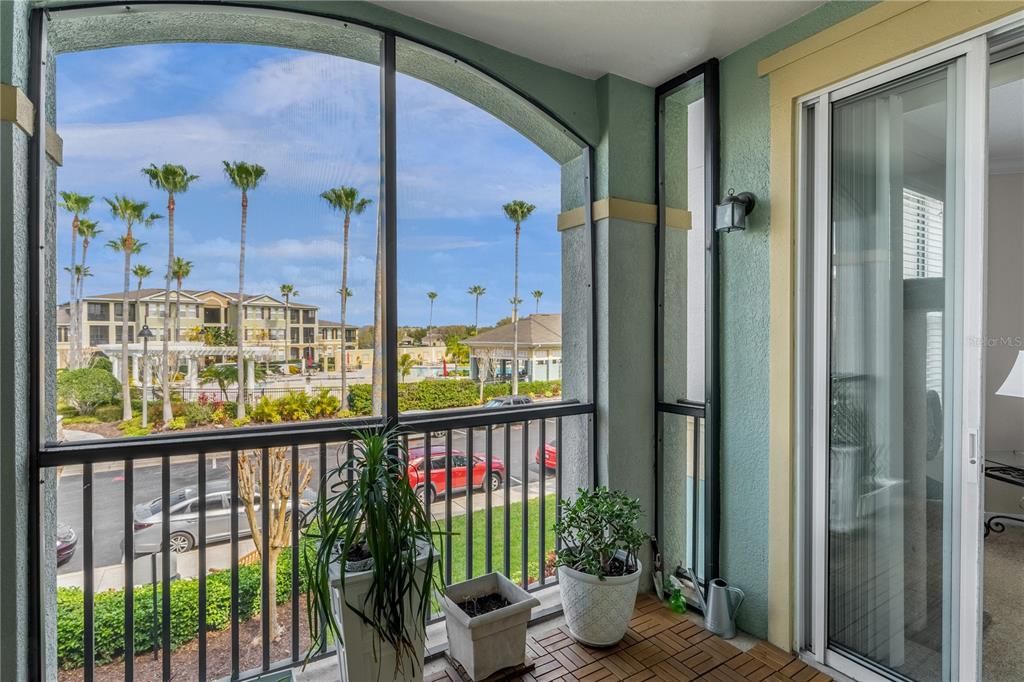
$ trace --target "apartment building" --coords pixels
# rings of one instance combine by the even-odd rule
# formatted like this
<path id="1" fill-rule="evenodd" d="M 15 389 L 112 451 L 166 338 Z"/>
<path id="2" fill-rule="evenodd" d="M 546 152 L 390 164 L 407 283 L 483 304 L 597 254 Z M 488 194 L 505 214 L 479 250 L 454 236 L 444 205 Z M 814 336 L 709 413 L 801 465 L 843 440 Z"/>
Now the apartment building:
<path id="1" fill-rule="evenodd" d="M 245 342 L 272 347 L 276 359 L 305 359 L 307 363 L 317 362 L 324 353 L 334 356 L 340 349 L 340 323 L 325 323 L 322 330 L 317 306 L 292 302 L 287 305 L 277 298 L 264 294 L 246 294 L 243 308 L 243 334 Z M 128 293 L 128 342 L 134 342 L 138 331 L 146 324 L 153 332 L 153 342 L 162 341 L 164 318 L 169 317 L 170 341 L 195 340 L 197 331 L 204 329 L 235 329 L 237 324 L 237 293 L 212 290 L 193 290 L 171 291 L 169 308 L 166 303 L 164 288 L 140 288 Z M 87 296 L 80 303 L 79 329 L 86 355 L 96 351 L 100 346 L 122 342 L 124 294 L 119 292 Z M 66 366 L 70 343 L 72 317 L 69 303 L 59 305 L 57 317 L 58 367 Z M 348 327 L 345 347 L 356 348 L 357 327 Z M 178 314 L 177 332 L 174 323 L 176 310 Z"/>

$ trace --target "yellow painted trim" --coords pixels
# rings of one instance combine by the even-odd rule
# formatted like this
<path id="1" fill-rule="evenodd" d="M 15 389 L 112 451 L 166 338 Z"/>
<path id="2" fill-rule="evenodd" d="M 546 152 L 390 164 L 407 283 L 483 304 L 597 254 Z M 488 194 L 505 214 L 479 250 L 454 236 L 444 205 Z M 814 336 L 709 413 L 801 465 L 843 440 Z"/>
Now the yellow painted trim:
<path id="1" fill-rule="evenodd" d="M 23 130 L 28 136 L 33 134 L 34 105 L 21 88 L 5 83 L 0 83 L 0 121 L 13 123 Z"/>
<path id="2" fill-rule="evenodd" d="M 612 197 L 593 202 L 591 214 L 594 221 L 610 218 L 616 218 L 644 224 L 657 225 L 657 205 Z M 585 212 L 583 207 L 578 207 L 557 215 L 557 229 L 561 231 L 582 226 L 585 220 Z M 684 209 L 668 208 L 666 212 L 666 221 L 669 228 L 690 229 L 692 220 L 691 213 Z"/>
<path id="3" fill-rule="evenodd" d="M 904 0 L 900 2 L 883 2 L 869 8 L 802 41 L 780 51 L 760 61 L 758 65 L 758 76 L 764 76 L 798 60 L 803 59 L 821 50 L 829 47 L 862 31 L 889 20 L 893 17 L 927 0 Z"/>
<path id="4" fill-rule="evenodd" d="M 1024 9 L 1024 0 L 1010 2 L 925 0 L 911 3 L 888 0 L 761 61 L 758 71 L 770 74 L 770 204 L 771 208 L 770 251 L 770 300 L 769 529 L 769 574 L 768 639 L 774 644 L 789 651 L 793 645 L 795 572 L 794 561 L 794 439 L 795 253 L 796 149 L 797 101 L 800 97 L 986 25 Z"/>
<path id="5" fill-rule="evenodd" d="M 63 139 L 57 134 L 56 130 L 53 126 L 48 124 L 45 140 L 46 148 L 46 153 L 57 166 L 63 166 Z"/>
<path id="6" fill-rule="evenodd" d="M 35 113 L 34 106 L 31 101 L 21 88 L 5 83 L 0 83 L 0 122 L 11 122 L 29 136 L 33 135 Z M 46 153 L 58 166 L 62 165 L 63 153 L 63 142 L 52 125 L 48 125 L 46 137 Z"/>

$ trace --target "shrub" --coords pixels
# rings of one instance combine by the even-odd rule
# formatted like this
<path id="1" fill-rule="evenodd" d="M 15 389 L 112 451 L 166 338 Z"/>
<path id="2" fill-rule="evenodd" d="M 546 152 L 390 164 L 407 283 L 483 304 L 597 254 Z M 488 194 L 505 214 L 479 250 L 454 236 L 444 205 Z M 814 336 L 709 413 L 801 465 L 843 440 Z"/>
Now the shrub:
<path id="1" fill-rule="evenodd" d="M 310 403 L 310 408 L 311 416 L 315 418 L 326 418 L 336 416 L 341 408 L 341 401 L 330 393 L 329 389 L 323 388 L 319 392 Z"/>
<path id="2" fill-rule="evenodd" d="M 215 408 L 208 403 L 201 401 L 194 403 L 184 403 L 182 407 L 182 416 L 188 426 L 198 426 L 208 424 L 212 421 L 212 418 Z"/>
<path id="3" fill-rule="evenodd" d="M 98 353 L 94 354 L 90 362 L 90 367 L 97 369 L 102 369 L 108 372 L 112 373 L 113 369 L 112 362 L 107 356 Z"/>
<path id="4" fill-rule="evenodd" d="M 83 368 L 85 369 L 69 370 L 60 373 L 57 378 L 57 390 L 59 399 L 75 408 L 81 414 L 90 415 L 100 405 L 114 402 L 121 390 L 121 386 L 117 379 L 107 370 L 95 368 Z"/>
<path id="5" fill-rule="evenodd" d="M 167 423 L 166 428 L 169 430 L 177 431 L 186 428 L 187 424 L 185 417 L 180 416 L 172 419 L 171 421 Z"/>
<path id="6" fill-rule="evenodd" d="M 398 388 L 399 410 L 434 410 L 473 406 L 479 404 L 479 384 L 471 381 L 436 379 L 428 379 L 412 384 L 400 384 Z M 352 413 L 361 416 L 370 415 L 372 407 L 372 387 L 368 384 L 360 384 L 349 387 L 349 406 Z M 520 394 L 536 397 L 547 397 L 561 395 L 561 381 L 543 381 L 523 382 L 519 384 Z M 507 383 L 492 383 L 485 385 L 484 400 L 510 395 L 512 386 Z"/>
<path id="7" fill-rule="evenodd" d="M 263 396 L 253 408 L 249 414 L 252 421 L 256 423 L 278 423 L 282 420 L 275 401 L 267 396 Z"/>
<path id="8" fill-rule="evenodd" d="M 233 419 L 231 423 L 235 427 L 241 427 L 245 426 L 249 424 L 251 420 L 249 416 L 245 416 L 245 417 Z"/>
<path id="9" fill-rule="evenodd" d="M 626 572 L 636 571 L 636 560 L 640 547 L 651 537 L 638 526 L 642 510 L 638 499 L 631 498 L 623 492 L 605 487 L 599 487 L 593 490 L 578 488 L 575 500 L 562 500 L 562 517 L 555 522 L 555 533 L 561 543 L 561 549 L 556 551 L 556 563 L 603 579 L 607 576 L 617 575 L 613 562 L 617 559 L 617 553 L 623 552 L 622 569 Z"/>
<path id="10" fill-rule="evenodd" d="M 363 416 L 370 415 L 372 410 L 372 386 L 369 384 L 357 384 L 348 386 L 348 396 L 349 408 L 352 413 L 358 416 Z M 399 387 L 400 392 L 402 387 Z"/>
<path id="11" fill-rule="evenodd" d="M 79 587 L 57 587 L 57 652 L 59 666 L 65 670 L 83 666 L 84 595 Z M 94 649 L 97 665 L 103 665 L 124 657 L 124 590 L 110 590 L 95 595 L 94 610 Z M 170 623 L 172 651 L 198 637 L 198 577 L 170 582 L 171 619 Z M 141 586 L 134 588 L 134 645 L 136 655 L 153 650 L 152 634 L 155 617 L 158 634 L 162 612 L 162 584 L 157 587 L 157 611 L 153 611 L 153 587 Z M 230 625 L 231 570 L 211 572 L 207 577 L 207 631 L 223 630 Z M 244 621 L 260 612 L 261 564 L 239 566 L 239 618 Z M 291 548 L 285 548 L 278 557 L 276 603 L 285 602 L 291 595 Z M 307 581 L 303 561 L 299 560 L 300 593 L 304 592 Z M 308 541 L 302 540 L 299 546 L 306 551 Z"/>
<path id="12" fill-rule="evenodd" d="M 129 420 L 121 422 L 118 427 L 124 434 L 126 436 L 133 437 L 149 435 L 151 433 L 152 427 L 148 425 L 145 427 L 141 427 L 141 417 L 136 416 Z"/>
<path id="13" fill-rule="evenodd" d="M 94 415 L 99 421 L 107 423 L 115 422 L 120 420 L 122 416 L 122 407 L 119 402 L 114 404 L 102 405 L 96 408 Z"/>

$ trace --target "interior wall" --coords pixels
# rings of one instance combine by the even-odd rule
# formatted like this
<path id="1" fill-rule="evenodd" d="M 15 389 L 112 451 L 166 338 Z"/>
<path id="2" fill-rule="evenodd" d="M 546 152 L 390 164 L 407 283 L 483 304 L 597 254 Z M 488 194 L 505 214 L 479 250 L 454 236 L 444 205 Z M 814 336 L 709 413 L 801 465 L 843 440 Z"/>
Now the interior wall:
<path id="1" fill-rule="evenodd" d="M 986 362 L 985 447 L 988 452 L 1018 449 L 1024 449 L 1024 398 L 994 395 L 1009 373 L 1020 351 L 1024 351 L 1024 215 L 1024 173 L 991 175 L 989 181 L 989 229 L 987 246 L 988 274 L 986 305 Z M 987 511 L 1019 512 L 1019 489 L 1010 489 L 1004 484 L 986 480 L 985 506 Z"/>

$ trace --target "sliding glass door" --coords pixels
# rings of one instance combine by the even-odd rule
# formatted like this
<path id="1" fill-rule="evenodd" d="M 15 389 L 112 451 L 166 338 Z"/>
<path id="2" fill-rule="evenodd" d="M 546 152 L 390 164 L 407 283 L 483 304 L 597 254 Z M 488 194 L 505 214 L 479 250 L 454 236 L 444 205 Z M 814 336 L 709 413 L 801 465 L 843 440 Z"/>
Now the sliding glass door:
<path id="1" fill-rule="evenodd" d="M 861 678 L 874 675 L 926 681 L 961 679 L 962 640 L 976 638 L 976 619 L 963 617 L 971 602 L 969 574 L 977 559 L 977 440 L 980 418 L 980 353 L 964 340 L 980 337 L 983 226 L 984 150 L 978 160 L 970 125 L 985 126 L 978 114 L 983 108 L 967 101 L 974 88 L 967 76 L 978 58 L 967 45 L 830 92 L 810 102 L 806 123 L 813 128 L 814 193 L 810 237 L 814 243 L 815 363 L 812 409 L 816 414 L 811 463 L 821 519 L 813 534 L 816 589 L 814 621 L 820 658 Z M 973 482 L 967 468 L 974 459 Z"/>

